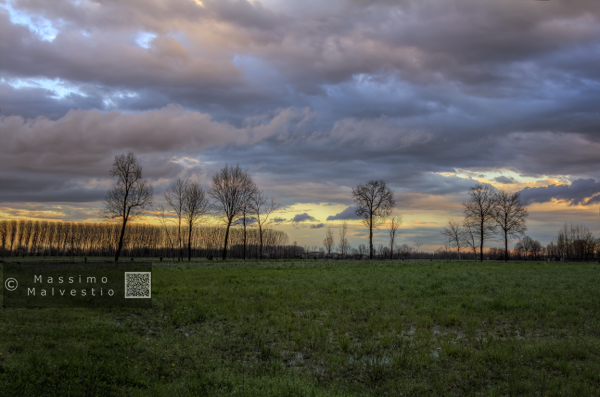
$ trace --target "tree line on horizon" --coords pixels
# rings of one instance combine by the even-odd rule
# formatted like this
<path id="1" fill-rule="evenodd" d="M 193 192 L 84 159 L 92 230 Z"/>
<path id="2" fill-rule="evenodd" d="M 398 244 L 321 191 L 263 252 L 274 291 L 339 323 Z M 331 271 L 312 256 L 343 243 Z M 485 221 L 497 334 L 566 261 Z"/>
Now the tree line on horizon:
<path id="1" fill-rule="evenodd" d="M 17 257 L 34 256 L 38 257 L 65 256 L 107 257 L 114 256 L 119 240 L 121 225 L 114 223 L 88 223 L 32 220 L 0 220 L 0 257 Z M 181 251 L 174 237 L 178 234 L 177 225 L 156 225 L 131 223 L 128 227 L 123 241 L 122 252 L 125 257 L 163 257 L 181 260 Z M 222 252 L 222 244 L 226 227 L 202 225 L 195 228 L 191 236 L 192 257 L 205 257 L 216 256 Z M 291 258 L 297 254 L 299 248 L 290 244 L 287 232 L 265 227 L 263 231 L 263 256 L 271 258 Z M 243 258 L 243 231 L 235 227 L 230 233 L 228 255 L 235 258 Z M 247 244 L 246 257 L 251 258 L 259 258 L 260 241 L 257 229 L 250 229 L 247 234 Z M 188 234 L 187 226 L 182 226 L 182 233 Z"/>
<path id="2" fill-rule="evenodd" d="M 268 228 L 270 217 L 281 206 L 260 190 L 249 173 L 238 166 L 225 165 L 213 176 L 211 185 L 206 190 L 199 182 L 178 178 L 164 193 L 165 205 L 159 204 L 154 208 L 154 190 L 152 185 L 142 177 L 142 168 L 132 151 L 125 154 L 116 155 L 109 173 L 117 181 L 107 192 L 100 215 L 107 220 L 118 221 L 111 224 L 88 224 L 66 223 L 62 226 L 43 221 L 0 221 L 0 240 L 3 257 L 7 250 L 12 257 L 15 245 L 18 253 L 51 255 L 57 252 L 87 252 L 90 256 L 100 252 L 104 255 L 109 251 L 117 262 L 124 249 L 129 256 L 137 256 L 141 252 L 177 257 L 182 260 L 186 251 L 188 260 L 199 255 L 213 256 L 218 249 L 223 259 L 230 255 L 263 259 L 267 250 L 269 257 L 309 255 L 307 248 L 298 247 L 295 242 L 287 248 L 288 234 Z M 519 192 L 511 194 L 487 184 L 478 183 L 469 190 L 469 199 L 463 203 L 465 219 L 460 223 L 450 218 L 441 233 L 447 238 L 447 247 L 452 246 L 460 260 L 462 247 L 483 261 L 485 243 L 498 238 L 504 242 L 503 256 L 506 262 L 509 258 L 508 244 L 510 240 L 519 239 L 513 251 L 531 253 L 533 257 L 543 252 L 554 257 L 578 260 L 592 258 L 596 251 L 597 241 L 588 229 L 581 225 L 563 226 L 556 241 L 546 247 L 525 235 L 528 212 L 521 202 Z M 393 216 L 387 226 L 389 245 L 374 247 L 372 231 L 392 215 L 395 205 L 394 193 L 382 179 L 373 179 L 352 189 L 352 197 L 355 203 L 355 214 L 369 230 L 369 247 L 361 243 L 357 250 L 351 247 L 347 238 L 347 222 L 343 222 L 339 234 L 339 256 L 344 257 L 394 258 L 396 254 L 405 260 L 418 251 L 422 241 L 418 240 L 416 250 L 406 244 L 397 245 L 397 231 L 402 224 L 402 216 Z M 151 209 L 156 209 L 160 226 L 131 224 L 138 218 L 148 214 Z M 335 245 L 333 231 L 328 227 L 323 244 L 327 256 L 331 256 Z M 221 220 L 222 227 L 199 226 L 209 215 Z M 487 251 L 497 254 L 497 247 Z M 436 253 L 447 251 L 440 249 Z"/>

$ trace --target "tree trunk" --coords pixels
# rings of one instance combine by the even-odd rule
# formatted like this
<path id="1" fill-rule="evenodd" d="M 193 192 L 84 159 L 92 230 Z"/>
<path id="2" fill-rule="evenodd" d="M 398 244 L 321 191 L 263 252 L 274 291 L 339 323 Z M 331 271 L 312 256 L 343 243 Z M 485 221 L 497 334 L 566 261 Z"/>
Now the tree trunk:
<path id="1" fill-rule="evenodd" d="M 127 217 L 124 217 L 122 226 L 120 236 L 118 247 L 115 256 L 115 262 L 118 262 L 120 254 L 122 249 L 125 230 L 126 225 L 127 221 Z"/>
<path id="2" fill-rule="evenodd" d="M 505 250 L 505 262 L 509 261 L 508 260 L 508 256 L 507 241 L 507 232 L 505 229 L 504 234 Z"/>
<path id="3" fill-rule="evenodd" d="M 482 221 L 480 225 L 480 262 L 483 262 L 483 254 L 484 236 L 484 222 Z"/>
<path id="4" fill-rule="evenodd" d="M 373 258 L 373 244 L 372 240 L 373 238 L 373 234 L 372 230 L 373 224 L 372 214 L 370 215 L 369 232 L 370 251 L 370 260 L 374 259 Z"/>
<path id="5" fill-rule="evenodd" d="M 247 243 L 246 238 L 247 238 L 246 233 L 246 218 L 244 214 L 243 223 L 243 259 L 245 262 L 246 258 L 246 247 Z"/>
<path id="6" fill-rule="evenodd" d="M 178 231 L 179 249 L 179 258 L 182 258 L 183 256 L 183 245 L 182 241 L 181 222 L 181 216 L 179 219 L 178 227 Z"/>
<path id="7" fill-rule="evenodd" d="M 189 225 L 188 238 L 188 262 L 192 261 L 191 260 L 191 246 L 192 228 L 192 224 Z"/>
<path id="8" fill-rule="evenodd" d="M 227 225 L 225 238 L 224 247 L 222 255 L 222 259 L 225 260 L 227 255 L 227 247 L 229 231 L 232 220 L 233 219 L 229 219 Z"/>
<path id="9" fill-rule="evenodd" d="M 263 236 L 262 227 L 260 223 L 259 224 L 259 231 L 260 245 L 259 249 L 260 249 L 259 253 L 259 257 L 262 261 L 263 257 Z"/>

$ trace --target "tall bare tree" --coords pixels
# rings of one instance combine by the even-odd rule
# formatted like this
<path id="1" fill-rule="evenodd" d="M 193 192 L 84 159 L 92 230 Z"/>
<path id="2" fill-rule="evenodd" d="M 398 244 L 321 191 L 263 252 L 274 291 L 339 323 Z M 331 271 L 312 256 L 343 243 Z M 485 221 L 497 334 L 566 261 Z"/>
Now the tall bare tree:
<path id="1" fill-rule="evenodd" d="M 186 178 L 186 180 L 179 178 L 164 192 L 164 197 L 171 210 L 175 213 L 177 224 L 177 240 L 179 248 L 179 258 L 183 258 L 183 248 L 182 225 L 185 202 L 186 190 L 190 182 Z"/>
<path id="2" fill-rule="evenodd" d="M 6 221 L 0 221 L 0 240 L 1 258 L 3 259 L 5 255 L 5 247 L 7 239 L 8 233 L 8 222 Z"/>
<path id="3" fill-rule="evenodd" d="M 167 257 L 168 255 L 168 249 L 170 248 L 173 253 L 174 258 L 175 245 L 175 241 L 170 232 L 169 227 L 167 223 L 166 213 L 165 209 L 163 205 L 159 204 L 157 207 L 157 212 L 156 214 L 158 218 L 164 233 L 164 239 L 167 244 Z"/>
<path id="4" fill-rule="evenodd" d="M 348 250 L 349 252 L 350 245 L 347 238 L 346 238 L 348 226 L 347 221 L 343 221 L 341 229 L 339 231 L 339 235 L 340 239 L 339 244 L 340 253 L 342 257 L 346 257 L 348 254 Z"/>
<path id="5" fill-rule="evenodd" d="M 243 233 L 242 237 L 243 243 L 243 259 L 246 260 L 247 242 L 247 228 L 248 222 L 255 221 L 254 217 L 250 216 L 252 212 L 252 206 L 253 198 L 256 194 L 258 190 L 255 184 L 253 188 L 254 189 L 250 189 L 246 192 L 246 196 L 242 200 L 244 204 L 242 206 L 240 212 L 239 218 L 237 219 L 235 224 L 241 224 L 243 227 Z"/>
<path id="6" fill-rule="evenodd" d="M 463 228 L 463 238 L 464 236 L 463 242 L 466 247 L 470 248 L 473 252 L 474 258 L 477 259 L 477 250 L 478 246 L 477 235 L 477 225 L 465 221 L 462 226 Z"/>
<path id="7" fill-rule="evenodd" d="M 326 233 L 326 237 L 323 241 L 323 245 L 325 246 L 325 250 L 327 251 L 327 256 L 331 256 L 331 252 L 335 244 L 334 239 L 333 231 L 329 228 L 328 228 Z"/>
<path id="8" fill-rule="evenodd" d="M 413 242 L 413 243 L 415 247 L 415 252 L 417 255 L 420 251 L 420 248 L 424 243 L 423 239 L 419 237 L 417 237 Z"/>
<path id="9" fill-rule="evenodd" d="M 357 187 L 352 189 L 353 198 L 356 204 L 356 208 L 355 213 L 369 229 L 369 251 L 370 259 L 373 259 L 373 229 L 387 217 L 391 214 L 395 205 L 395 201 L 393 193 L 386 185 L 385 181 L 381 180 L 369 180 L 367 183 L 358 185 Z"/>
<path id="10" fill-rule="evenodd" d="M 257 190 L 253 196 L 251 197 L 250 204 L 251 211 L 259 230 L 259 258 L 263 259 L 263 227 L 268 224 L 270 215 L 279 209 L 280 205 L 274 201 L 274 199 L 269 199 L 261 190 Z"/>
<path id="11" fill-rule="evenodd" d="M 190 181 L 186 181 L 185 186 L 182 213 L 183 218 L 187 226 L 188 236 L 188 261 L 191 261 L 192 243 L 192 235 L 194 226 L 199 222 L 199 220 L 209 212 L 209 202 L 205 192 L 200 183 Z"/>
<path id="12" fill-rule="evenodd" d="M 494 215 L 496 211 L 496 195 L 495 189 L 490 185 L 478 183 L 470 189 L 469 193 L 470 199 L 463 203 L 466 222 L 477 226 L 476 232 L 479 241 L 480 257 L 480 261 L 483 261 L 483 249 L 485 240 L 491 238 L 494 234 L 496 230 L 496 223 L 494 219 Z"/>
<path id="13" fill-rule="evenodd" d="M 226 225 L 225 241 L 222 256 L 226 260 L 227 252 L 227 246 L 231 224 L 240 214 L 250 196 L 249 193 L 255 190 L 255 184 L 248 172 L 243 170 L 238 164 L 234 167 L 226 164 L 213 178 L 211 187 L 208 194 L 215 199 L 214 208 L 217 214 L 223 218 Z"/>
<path id="14" fill-rule="evenodd" d="M 118 246 L 115 255 L 115 262 L 118 261 L 123 245 L 123 240 L 127 223 L 130 219 L 144 215 L 152 204 L 153 200 L 153 188 L 151 184 L 142 178 L 142 167 L 138 162 L 133 152 L 129 151 L 126 155 L 124 154 L 116 155 L 111 169 L 108 174 L 117 178 L 116 185 L 109 189 L 105 198 L 104 207 L 101 212 L 101 216 L 107 219 L 121 219 L 122 223 Z"/>
<path id="15" fill-rule="evenodd" d="M 396 216 L 398 217 L 392 217 L 389 226 L 388 231 L 390 239 L 390 259 L 393 259 L 393 256 L 395 245 L 394 245 L 397 232 L 398 228 L 402 225 L 403 221 L 402 217 L 400 216 Z"/>
<path id="16" fill-rule="evenodd" d="M 13 247 L 17 233 L 17 226 L 18 224 L 16 220 L 13 220 L 9 221 L 9 232 L 7 233 L 8 239 L 10 243 L 10 255 L 12 258 L 13 254 Z"/>
<path id="17" fill-rule="evenodd" d="M 526 220 L 528 213 L 527 209 L 521 204 L 520 196 L 519 192 L 512 194 L 501 190 L 496 193 L 496 207 L 493 216 L 503 235 L 504 243 L 504 253 L 505 261 L 508 261 L 508 243 L 509 239 L 522 237 L 527 229 Z"/>
<path id="18" fill-rule="evenodd" d="M 465 232 L 459 223 L 452 219 L 449 219 L 447 225 L 441 232 L 442 235 L 446 236 L 450 244 L 456 248 L 459 261 L 461 259 L 460 254 L 460 248 L 464 246 L 465 242 Z"/>

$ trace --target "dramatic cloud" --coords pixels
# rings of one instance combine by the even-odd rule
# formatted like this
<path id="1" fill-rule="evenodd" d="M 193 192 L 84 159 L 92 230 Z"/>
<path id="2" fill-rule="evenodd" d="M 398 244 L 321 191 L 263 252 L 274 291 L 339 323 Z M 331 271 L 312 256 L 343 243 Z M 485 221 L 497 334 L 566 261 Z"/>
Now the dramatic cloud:
<path id="1" fill-rule="evenodd" d="M 547 203 L 553 198 L 575 204 L 596 203 L 596 180 L 600 180 L 600 112 L 600 2 L 583 1 L 379 0 L 284 1 L 210 0 L 139 1 L 0 0 L 0 203 L 14 209 L 15 203 L 54 205 L 60 203 L 99 205 L 111 181 L 107 173 L 115 155 L 133 149 L 159 194 L 177 177 L 193 178 L 207 186 L 215 172 L 226 163 L 238 163 L 250 172 L 265 192 L 284 206 L 319 203 L 347 206 L 341 213 L 315 215 L 328 220 L 354 219 L 351 188 L 372 178 L 384 179 L 394 191 L 399 213 L 406 209 L 443 217 L 459 206 L 469 188 L 481 179 L 512 189 L 541 180 L 575 181 L 569 186 L 556 185 L 526 189 L 522 195 L 531 203 Z M 543 233 L 541 223 L 528 231 Z"/>
<path id="2" fill-rule="evenodd" d="M 527 204 L 536 203 L 543 203 L 551 201 L 553 199 L 566 201 L 571 205 L 585 205 L 600 202 L 600 182 L 597 182 L 593 179 L 579 179 L 572 182 L 571 185 L 551 185 L 546 187 L 532 188 L 525 188 L 521 193 L 521 198 L 523 202 Z"/>
<path id="3" fill-rule="evenodd" d="M 356 207 L 352 206 L 350 206 L 341 212 L 333 216 L 329 216 L 327 217 L 327 221 L 336 220 L 352 220 L 359 219 L 359 218 L 355 213 Z"/>

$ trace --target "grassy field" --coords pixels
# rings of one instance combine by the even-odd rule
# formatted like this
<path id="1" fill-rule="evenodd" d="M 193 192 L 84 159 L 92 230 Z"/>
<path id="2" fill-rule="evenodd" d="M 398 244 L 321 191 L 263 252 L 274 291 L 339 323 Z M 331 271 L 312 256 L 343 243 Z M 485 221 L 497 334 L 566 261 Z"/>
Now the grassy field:
<path id="1" fill-rule="evenodd" d="M 336 396 L 391 395 L 418 396 L 447 395 L 499 396 L 504 395 L 551 396 L 600 396 L 600 265 L 593 263 L 466 262 L 424 261 L 300 261 L 194 262 L 182 265 L 156 264 L 153 271 L 153 308 L 144 310 L 76 309 L 0 309 L 0 396 L 40 395 L 205 396 Z"/>

